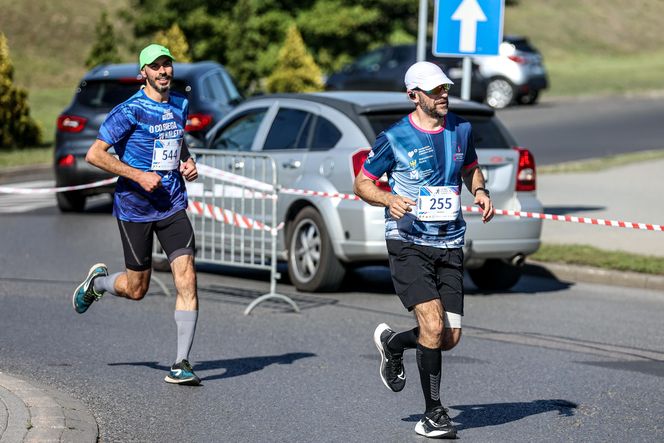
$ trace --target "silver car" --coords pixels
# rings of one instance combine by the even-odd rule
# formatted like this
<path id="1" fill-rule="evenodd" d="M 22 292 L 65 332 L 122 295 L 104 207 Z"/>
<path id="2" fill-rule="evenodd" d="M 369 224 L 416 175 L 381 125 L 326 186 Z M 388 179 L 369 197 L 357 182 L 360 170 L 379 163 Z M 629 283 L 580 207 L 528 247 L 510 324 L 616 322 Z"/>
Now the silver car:
<path id="1" fill-rule="evenodd" d="M 279 184 L 286 188 L 333 193 L 352 194 L 353 182 L 371 148 L 376 135 L 414 109 L 405 93 L 383 92 L 324 92 L 308 94 L 285 94 L 254 97 L 241 104 L 209 131 L 205 148 L 216 150 L 267 153 L 277 162 Z M 278 200 L 277 217 L 286 224 L 278 237 L 279 258 L 287 261 L 290 280 L 299 291 L 329 291 L 339 287 L 349 267 L 388 262 L 384 235 L 384 208 L 374 207 L 353 199 L 325 198 L 305 195 L 281 194 Z M 472 123 L 476 148 L 495 206 L 501 209 L 539 212 L 543 209 L 535 194 L 535 160 L 528 150 L 519 147 L 488 106 L 450 98 L 450 109 Z M 540 244 L 541 220 L 498 215 L 490 224 L 483 225 L 477 213 L 466 213 L 468 228 L 465 251 L 466 267 L 474 283 L 482 289 L 508 289 L 519 280 L 524 257 L 535 252 Z M 472 205 L 473 198 L 466 190 L 462 196 L 462 205 Z M 377 182 L 377 186 L 388 189 L 387 180 Z"/>
<path id="2" fill-rule="evenodd" d="M 479 65 L 479 72 L 487 79 L 486 103 L 495 108 L 500 109 L 514 103 L 527 104 L 537 103 L 541 90 L 548 88 L 548 79 L 541 54 L 525 37 L 517 36 L 505 36 L 499 47 L 499 56 L 476 57 L 472 60 Z"/>

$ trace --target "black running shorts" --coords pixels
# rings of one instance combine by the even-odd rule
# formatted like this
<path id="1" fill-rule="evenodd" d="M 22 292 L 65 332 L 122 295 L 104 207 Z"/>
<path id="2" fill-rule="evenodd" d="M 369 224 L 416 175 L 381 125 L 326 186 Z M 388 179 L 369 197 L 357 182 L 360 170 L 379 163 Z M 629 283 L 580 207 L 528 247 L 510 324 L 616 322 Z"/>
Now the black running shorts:
<path id="1" fill-rule="evenodd" d="M 195 242 L 193 229 L 184 209 L 163 220 L 151 222 L 133 222 L 117 220 L 122 239 L 126 268 L 135 271 L 143 271 L 151 268 L 153 241 L 153 233 L 156 233 L 160 243 L 170 262 L 182 255 L 194 255 Z"/>
<path id="2" fill-rule="evenodd" d="M 393 283 L 396 291 L 404 306 L 410 311 L 418 304 L 439 298 L 446 312 L 463 316 L 464 295 L 463 280 L 463 265 L 464 257 L 462 248 L 445 249 L 419 245 L 397 240 L 386 240 Z"/>

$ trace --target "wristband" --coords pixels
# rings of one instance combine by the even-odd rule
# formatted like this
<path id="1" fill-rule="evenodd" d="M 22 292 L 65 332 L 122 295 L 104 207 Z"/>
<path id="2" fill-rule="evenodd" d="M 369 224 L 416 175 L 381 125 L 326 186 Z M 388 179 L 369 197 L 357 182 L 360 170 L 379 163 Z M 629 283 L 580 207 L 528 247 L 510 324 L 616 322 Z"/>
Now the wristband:
<path id="1" fill-rule="evenodd" d="M 476 196 L 476 195 L 478 191 L 482 191 L 488 196 L 486 197 L 490 197 L 490 191 L 487 189 L 483 187 L 479 187 L 477 188 L 476 188 L 473 195 Z"/>

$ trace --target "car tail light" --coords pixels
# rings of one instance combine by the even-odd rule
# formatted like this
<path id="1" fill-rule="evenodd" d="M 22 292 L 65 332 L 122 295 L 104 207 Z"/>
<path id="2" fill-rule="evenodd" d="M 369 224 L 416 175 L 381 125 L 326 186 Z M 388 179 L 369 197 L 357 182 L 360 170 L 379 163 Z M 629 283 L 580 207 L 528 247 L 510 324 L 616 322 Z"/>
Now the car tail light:
<path id="1" fill-rule="evenodd" d="M 57 164 L 61 167 L 69 167 L 74 165 L 75 163 L 75 159 L 74 155 L 70 154 L 64 156 L 59 158 Z"/>
<path id="2" fill-rule="evenodd" d="M 515 55 L 511 55 L 507 57 L 509 58 L 509 59 L 519 64 L 524 64 L 526 63 L 526 59 L 523 57 Z"/>
<path id="3" fill-rule="evenodd" d="M 534 158 L 531 152 L 527 149 L 519 147 L 514 148 L 519 154 L 517 174 L 516 191 L 532 191 L 536 190 L 536 167 Z"/>
<path id="4" fill-rule="evenodd" d="M 356 177 L 362 169 L 365 161 L 371 151 L 370 149 L 363 149 L 353 154 L 352 159 L 352 163 L 353 167 L 354 177 Z M 390 193 L 391 189 L 387 180 L 387 178 L 384 174 L 380 179 L 374 182 L 379 188 Z"/>
<path id="5" fill-rule="evenodd" d="M 187 120 L 185 130 L 189 132 L 195 131 L 199 131 L 204 129 L 211 124 L 213 119 L 212 115 L 199 113 L 194 114 L 190 114 Z"/>
<path id="6" fill-rule="evenodd" d="M 67 115 L 63 114 L 58 117 L 57 122 L 57 128 L 59 132 L 77 133 L 81 132 L 84 128 L 87 122 L 87 118 L 71 115 Z"/>

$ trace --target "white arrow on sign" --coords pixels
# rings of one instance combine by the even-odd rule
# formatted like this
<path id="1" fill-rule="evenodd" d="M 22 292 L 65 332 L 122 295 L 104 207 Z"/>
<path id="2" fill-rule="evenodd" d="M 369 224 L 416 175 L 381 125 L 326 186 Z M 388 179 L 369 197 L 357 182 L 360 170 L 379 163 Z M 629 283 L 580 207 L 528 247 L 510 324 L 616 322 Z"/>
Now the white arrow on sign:
<path id="1" fill-rule="evenodd" d="M 477 22 L 481 21 L 482 22 L 487 21 L 487 18 L 483 11 L 476 0 L 463 0 L 452 16 L 452 20 L 459 21 L 461 22 L 459 51 L 462 52 L 474 53 L 476 50 Z"/>

